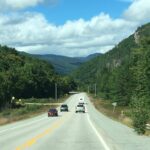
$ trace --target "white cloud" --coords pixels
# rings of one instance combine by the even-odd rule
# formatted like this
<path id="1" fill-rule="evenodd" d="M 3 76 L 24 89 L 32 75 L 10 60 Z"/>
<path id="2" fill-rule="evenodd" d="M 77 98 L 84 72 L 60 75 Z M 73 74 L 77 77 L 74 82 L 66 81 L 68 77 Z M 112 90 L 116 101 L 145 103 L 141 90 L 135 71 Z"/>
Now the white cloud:
<path id="1" fill-rule="evenodd" d="M 11 9 L 12 10 L 18 10 L 23 9 L 29 7 L 33 7 L 39 4 L 44 4 L 51 5 L 56 3 L 58 1 L 56 0 L 1 0 L 0 3 L 0 11 L 7 11 Z"/>
<path id="2" fill-rule="evenodd" d="M 132 4 L 130 6 L 125 12 L 124 14 L 125 18 L 132 21 L 145 22 L 150 21 L 150 0 L 134 0 Z"/>
<path id="3" fill-rule="evenodd" d="M 141 25 L 144 21 L 149 19 L 149 10 L 145 4 L 140 2 L 140 7 L 145 12 L 139 17 L 141 9 L 137 9 L 139 1 L 146 1 L 144 0 L 135 0 L 125 12 L 125 15 L 121 18 L 115 19 L 111 18 L 109 14 L 101 13 L 99 15 L 94 17 L 87 21 L 81 18 L 82 19 L 71 21 L 67 21 L 64 25 L 58 26 L 49 23 L 43 15 L 39 13 L 30 13 L 25 12 L 20 14 L 18 13 L 13 13 L 5 15 L 3 14 L 0 15 L 0 43 L 4 45 L 5 44 L 16 48 L 21 51 L 24 51 L 32 53 L 39 53 L 43 54 L 47 53 L 63 55 L 72 56 L 81 56 L 86 55 L 97 52 L 101 52 L 103 53 L 111 49 L 115 45 L 123 39 L 127 37 L 134 32 L 138 25 Z"/>
<path id="4" fill-rule="evenodd" d="M 88 53 L 97 52 L 104 52 L 112 47 L 122 39 L 128 36 L 133 30 L 134 24 L 131 23 L 122 19 L 114 19 L 116 20 L 111 19 L 109 15 L 102 13 L 98 16 L 94 17 L 88 21 L 81 19 L 74 21 L 67 21 L 64 25 L 60 26 L 56 26 L 49 23 L 47 21 L 43 15 L 38 13 L 25 13 L 21 16 L 18 14 L 13 14 L 10 16 L 1 16 L 0 23 L 0 43 L 9 45 L 15 47 L 19 50 L 27 51 L 33 53 L 53 53 L 72 56 L 74 55 L 78 56 L 83 55 L 88 55 Z"/>
<path id="5" fill-rule="evenodd" d="M 0 3 L 1 12 L 2 11 L 11 9 L 16 10 L 23 9 L 27 7 L 32 7 L 37 5 L 38 4 L 43 2 L 43 0 L 1 0 Z"/>

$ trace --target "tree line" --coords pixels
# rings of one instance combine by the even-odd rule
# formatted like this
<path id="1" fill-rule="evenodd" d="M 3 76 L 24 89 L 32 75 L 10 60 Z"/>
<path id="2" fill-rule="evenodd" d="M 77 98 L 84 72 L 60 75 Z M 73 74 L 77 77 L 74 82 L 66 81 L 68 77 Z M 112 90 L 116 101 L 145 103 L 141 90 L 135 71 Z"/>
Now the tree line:
<path id="1" fill-rule="evenodd" d="M 8 46 L 0 46 L 0 110 L 4 109 L 5 107 L 9 107 L 10 103 L 11 103 L 11 99 L 13 96 L 17 98 L 29 98 L 33 97 L 38 98 L 54 97 L 55 93 L 55 83 L 59 84 L 58 85 L 58 97 L 63 95 L 71 90 L 76 88 L 76 85 L 73 79 L 69 77 L 63 77 L 55 73 L 53 66 L 45 61 L 39 60 L 22 53 L 17 52 L 15 49 L 7 47 Z"/>

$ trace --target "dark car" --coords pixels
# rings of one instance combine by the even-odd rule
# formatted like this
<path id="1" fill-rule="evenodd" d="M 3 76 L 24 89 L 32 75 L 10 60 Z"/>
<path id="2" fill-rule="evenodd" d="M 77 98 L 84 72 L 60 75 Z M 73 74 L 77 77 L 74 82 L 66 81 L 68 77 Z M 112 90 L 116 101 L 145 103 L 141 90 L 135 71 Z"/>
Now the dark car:
<path id="1" fill-rule="evenodd" d="M 53 116 L 58 116 L 58 112 L 56 108 L 53 108 L 49 109 L 48 113 L 48 117 Z"/>
<path id="2" fill-rule="evenodd" d="M 66 104 L 62 104 L 60 108 L 61 113 L 63 111 L 67 111 L 68 113 L 68 105 Z"/>

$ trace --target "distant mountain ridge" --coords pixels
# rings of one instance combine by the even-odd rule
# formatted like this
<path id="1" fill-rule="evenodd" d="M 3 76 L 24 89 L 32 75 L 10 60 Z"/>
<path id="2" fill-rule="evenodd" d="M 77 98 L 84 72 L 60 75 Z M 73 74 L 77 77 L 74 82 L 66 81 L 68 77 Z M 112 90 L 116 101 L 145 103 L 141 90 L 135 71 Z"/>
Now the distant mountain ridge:
<path id="1" fill-rule="evenodd" d="M 68 74 L 79 67 L 82 64 L 98 56 L 103 55 L 100 53 L 97 53 L 89 55 L 86 57 L 70 57 L 58 55 L 51 54 L 37 55 L 39 54 L 35 55 L 36 54 L 32 55 L 32 56 L 42 60 L 44 60 L 52 64 L 54 67 L 57 73 L 62 74 Z"/>

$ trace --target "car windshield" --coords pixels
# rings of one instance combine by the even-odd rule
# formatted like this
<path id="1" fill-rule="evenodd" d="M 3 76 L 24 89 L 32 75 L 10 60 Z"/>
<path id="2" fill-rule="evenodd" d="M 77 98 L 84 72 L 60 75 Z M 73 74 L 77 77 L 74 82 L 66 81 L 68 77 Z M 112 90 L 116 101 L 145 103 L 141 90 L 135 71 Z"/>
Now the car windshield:
<path id="1" fill-rule="evenodd" d="M 66 105 L 61 105 L 61 107 L 69 107 Z"/>

